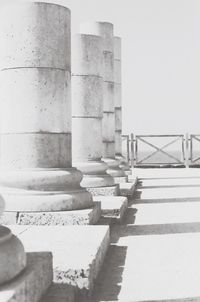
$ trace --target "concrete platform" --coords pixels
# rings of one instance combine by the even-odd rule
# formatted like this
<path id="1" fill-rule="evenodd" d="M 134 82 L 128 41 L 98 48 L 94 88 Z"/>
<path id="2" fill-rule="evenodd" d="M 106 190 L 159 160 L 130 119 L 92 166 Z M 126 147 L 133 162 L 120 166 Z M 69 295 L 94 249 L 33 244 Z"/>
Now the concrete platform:
<path id="1" fill-rule="evenodd" d="M 112 196 L 114 197 L 106 196 L 98 196 L 94 197 L 95 202 L 96 201 L 100 201 L 101 203 L 102 217 L 107 218 L 112 218 L 112 222 L 121 222 L 128 207 L 128 201 L 126 197 L 120 196 Z"/>
<path id="2" fill-rule="evenodd" d="M 93 288 L 96 279 L 103 263 L 110 241 L 110 232 L 108 226 L 18 226 L 9 226 L 13 232 L 15 234 L 21 239 L 27 252 L 36 251 L 51 251 L 53 255 L 53 262 L 54 282 L 58 283 L 71 285 L 76 291 L 76 295 L 83 297 L 89 296 Z"/>
<path id="3" fill-rule="evenodd" d="M 134 177 L 132 180 L 132 182 L 122 183 L 118 186 L 120 186 L 120 195 L 123 196 L 129 197 L 133 196 L 137 183 L 138 180 L 137 177 Z"/>
<path id="4" fill-rule="evenodd" d="M 119 185 L 117 184 L 113 186 L 101 187 L 97 187 L 91 188 L 87 187 L 86 189 L 94 196 L 100 195 L 105 196 L 117 196 L 119 193 Z"/>
<path id="5" fill-rule="evenodd" d="M 48 212 L 7 212 L 5 211 L 0 219 L 0 223 L 6 225 L 12 224 L 25 225 L 89 225 L 96 224 L 100 218 L 101 214 L 101 207 L 99 202 L 94 202 L 94 207 L 87 209 L 71 211 Z"/>
<path id="6" fill-rule="evenodd" d="M 0 286 L 0 302 L 38 302 L 49 287 L 51 285 L 53 276 L 52 263 L 52 254 L 48 252 L 41 252 L 37 253 L 27 253 L 27 267 L 20 275 L 10 282 L 4 285 Z"/>

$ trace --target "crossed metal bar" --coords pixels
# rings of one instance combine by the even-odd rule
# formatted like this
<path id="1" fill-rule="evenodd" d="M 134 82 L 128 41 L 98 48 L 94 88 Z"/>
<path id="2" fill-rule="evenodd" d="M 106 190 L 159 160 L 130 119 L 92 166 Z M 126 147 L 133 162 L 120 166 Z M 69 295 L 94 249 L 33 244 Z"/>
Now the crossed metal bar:
<path id="1" fill-rule="evenodd" d="M 163 150 L 166 148 L 181 139 L 182 141 L 182 146 L 183 158 L 185 157 L 184 154 L 184 149 L 183 142 L 184 136 L 182 135 L 147 135 L 141 136 L 137 135 L 136 138 L 136 164 L 144 164 L 144 161 L 146 161 L 153 156 L 159 152 L 172 159 L 176 162 L 175 163 L 183 164 L 183 161 L 182 161 L 176 157 L 165 151 Z M 138 161 L 137 154 L 138 156 L 138 140 L 139 140 L 157 150 L 153 152 L 147 156 Z M 152 138 L 153 137 L 176 137 L 175 139 L 164 145 L 159 148 L 155 144 L 151 143 L 144 139 L 144 137 Z M 200 139 L 199 140 L 200 142 Z"/>
<path id="2" fill-rule="evenodd" d="M 194 158 L 193 155 L 194 155 L 193 150 L 193 140 L 195 140 L 199 142 L 200 144 L 200 138 L 198 138 L 198 136 L 200 137 L 200 135 L 196 135 L 192 134 L 190 136 L 190 157 L 191 163 L 196 163 L 199 159 L 200 161 L 200 157 Z"/>

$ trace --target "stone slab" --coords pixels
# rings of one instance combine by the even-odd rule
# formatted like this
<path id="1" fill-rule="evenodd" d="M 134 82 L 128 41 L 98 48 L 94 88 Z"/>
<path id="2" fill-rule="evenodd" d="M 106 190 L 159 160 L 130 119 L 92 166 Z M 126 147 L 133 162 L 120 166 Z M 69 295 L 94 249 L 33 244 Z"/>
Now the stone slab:
<path id="1" fill-rule="evenodd" d="M 134 194 L 137 183 L 137 177 L 135 177 L 133 182 L 123 183 L 120 184 L 120 195 L 128 197 L 134 196 L 132 195 Z"/>
<path id="2" fill-rule="evenodd" d="M 97 195 L 106 196 L 115 196 L 119 195 L 119 185 L 113 185 L 115 186 L 99 187 L 95 187 L 91 188 L 87 187 L 87 191 L 88 191 L 94 196 L 99 196 Z"/>
<path id="3" fill-rule="evenodd" d="M 106 196 L 97 196 L 93 198 L 95 201 L 99 201 L 101 202 L 102 216 L 102 217 L 107 218 L 112 218 L 113 222 L 121 222 L 128 207 L 128 201 L 126 197 L 120 196 L 112 196 L 114 197 Z"/>
<path id="4" fill-rule="evenodd" d="M 0 223 L 7 225 L 11 224 L 26 225 L 85 225 L 96 224 L 100 218 L 101 214 L 101 207 L 99 202 L 95 202 L 93 207 L 88 209 L 78 210 L 73 211 L 45 212 L 7 212 L 5 211 L 0 219 Z"/>
<path id="5" fill-rule="evenodd" d="M 119 177 L 113 177 L 114 179 L 115 184 L 126 183 L 128 179 L 128 177 L 126 176 L 123 176 Z"/>
<path id="6" fill-rule="evenodd" d="M 41 302 L 75 302 L 75 291 L 73 287 L 67 284 L 61 284 L 53 282 L 49 289 L 48 289 L 46 293 L 40 301 Z"/>
<path id="7" fill-rule="evenodd" d="M 50 286 L 52 282 L 53 275 L 52 264 L 52 254 L 48 252 L 41 252 L 27 253 L 27 266 L 25 270 L 16 278 L 9 282 L 4 285 L 0 286 L 0 302 L 38 302 L 42 296 Z"/>
<path id="8" fill-rule="evenodd" d="M 110 243 L 110 232 L 108 226 L 20 226 L 14 225 L 16 226 L 9 226 L 14 234 L 16 234 L 22 241 L 27 252 L 33 251 L 51 251 L 53 255 L 53 261 L 54 281 L 55 283 L 68 284 L 74 287 L 78 295 L 82 297 L 90 295 L 97 277 L 100 270 Z"/>

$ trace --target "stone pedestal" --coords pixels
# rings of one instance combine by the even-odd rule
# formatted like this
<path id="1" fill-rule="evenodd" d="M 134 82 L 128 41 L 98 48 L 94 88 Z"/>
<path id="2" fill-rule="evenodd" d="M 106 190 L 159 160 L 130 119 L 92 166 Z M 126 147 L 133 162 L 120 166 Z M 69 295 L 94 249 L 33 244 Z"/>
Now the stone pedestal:
<path id="1" fill-rule="evenodd" d="M 103 80 L 102 76 L 103 71 L 102 38 L 99 36 L 83 34 L 76 34 L 73 39 L 72 68 L 72 131 L 73 135 L 72 140 L 73 165 L 77 167 L 83 174 L 81 185 L 96 191 L 96 188 L 107 187 L 109 188 L 114 185 L 114 180 L 110 175 L 106 173 L 107 167 L 106 163 L 101 160 L 102 156 L 102 128 L 103 106 Z"/>
<path id="2" fill-rule="evenodd" d="M 5 200 L 6 212 L 18 212 L 16 213 L 26 212 L 43 217 L 52 211 L 61 211 L 67 215 L 72 210 L 79 210 L 93 207 L 92 195 L 79 185 L 82 179 L 82 173 L 76 169 L 72 167 L 71 150 L 71 62 L 70 54 L 71 48 L 70 10 L 58 5 L 38 2 L 32 3 L 27 2 L 9 6 L 4 9 L 4 17 L 1 21 L 0 34 L 1 46 L 0 52 L 1 72 L 1 138 L 0 177 L 0 192 Z M 59 224 L 60 220 L 52 216 L 51 221 L 48 220 L 48 224 Z M 68 224 L 68 218 L 61 223 Z M 39 225 L 42 219 L 37 219 Z"/>
<path id="3" fill-rule="evenodd" d="M 102 126 L 103 146 L 103 159 L 109 167 L 107 173 L 114 177 L 116 183 L 125 182 L 127 178 L 124 172 L 119 167 L 119 161 L 115 157 L 115 120 L 114 97 L 114 54 L 113 31 L 113 26 L 111 23 L 103 22 L 93 22 L 81 24 L 81 33 L 99 35 L 102 39 L 103 63 L 103 122 Z"/>
<path id="4" fill-rule="evenodd" d="M 123 171 L 124 169 L 125 174 L 131 174 L 131 171 L 128 164 L 122 155 L 122 136 L 121 138 L 122 132 L 122 108 L 121 83 L 121 38 L 119 37 L 114 37 L 114 87 L 115 107 L 115 150 L 116 158 L 121 161 L 120 162 L 120 167 Z"/>

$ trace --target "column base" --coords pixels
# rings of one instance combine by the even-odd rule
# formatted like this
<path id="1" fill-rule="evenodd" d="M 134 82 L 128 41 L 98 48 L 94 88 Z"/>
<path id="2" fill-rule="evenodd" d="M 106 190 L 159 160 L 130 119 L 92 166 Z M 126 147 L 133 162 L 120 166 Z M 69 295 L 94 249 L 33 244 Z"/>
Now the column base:
<path id="1" fill-rule="evenodd" d="M 123 170 L 119 167 L 120 161 L 118 159 L 112 158 L 103 158 L 103 162 L 104 160 L 105 162 L 108 166 L 108 168 L 106 172 L 113 177 L 124 177 L 126 176 Z"/>
<path id="2" fill-rule="evenodd" d="M 15 224 L 20 225 L 58 225 L 89 225 L 96 224 L 100 218 L 101 214 L 101 205 L 97 202 L 93 202 L 93 206 L 91 208 L 79 210 L 71 211 L 36 212 L 9 212 L 5 211 L 0 219 L 0 222 L 5 225 Z"/>
<path id="3" fill-rule="evenodd" d="M 123 170 L 126 175 L 131 175 L 132 172 L 131 171 L 130 167 L 128 163 L 122 155 L 116 155 L 116 160 L 117 158 L 120 162 L 119 167 Z"/>
<path id="4" fill-rule="evenodd" d="M 82 178 L 82 173 L 73 167 L 68 169 L 52 169 L 18 170 L 12 171 L 5 170 L 1 170 L 0 175 L 0 193 L 4 200 L 5 204 L 5 211 L 12 211 L 21 212 L 25 211 L 34 212 L 63 211 L 85 209 L 91 207 L 93 204 L 92 195 L 79 185 Z"/>
<path id="5" fill-rule="evenodd" d="M 81 186 L 85 188 L 89 188 L 100 187 L 110 186 L 114 185 L 114 179 L 108 174 L 106 172 L 108 168 L 107 164 L 99 159 L 99 160 L 80 162 L 75 162 L 73 165 L 77 167 L 77 169 L 81 171 L 83 174 L 83 178 L 81 182 Z"/>
<path id="6" fill-rule="evenodd" d="M 133 182 L 127 183 L 121 183 L 120 186 L 120 194 L 121 196 L 132 197 L 135 191 L 137 183 L 137 178 L 135 178 Z"/>
<path id="7" fill-rule="evenodd" d="M 113 186 L 103 187 L 91 187 L 93 188 L 88 187 L 87 190 L 94 196 L 99 196 L 97 195 L 106 196 L 115 196 L 119 195 L 120 191 L 119 190 L 119 185 L 117 184 Z"/>
<path id="8" fill-rule="evenodd" d="M 26 256 L 23 245 L 22 244 L 18 238 L 12 234 L 11 230 L 6 227 L 2 226 L 0 226 L 0 284 L 2 284 L 8 282 L 17 276 L 22 272 L 26 266 Z"/>
<path id="9" fill-rule="evenodd" d="M 47 252 L 42 252 L 38 253 L 27 253 L 27 265 L 25 270 L 17 277 L 13 280 L 5 284 L 0 286 L 0 301 L 9 302 L 35 301 L 39 302 L 44 293 L 47 291 L 52 282 L 53 276 L 52 261 L 52 257 L 51 253 Z"/>

